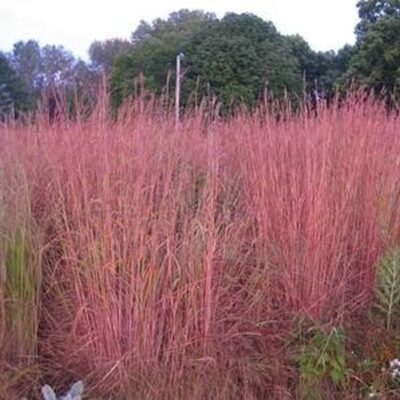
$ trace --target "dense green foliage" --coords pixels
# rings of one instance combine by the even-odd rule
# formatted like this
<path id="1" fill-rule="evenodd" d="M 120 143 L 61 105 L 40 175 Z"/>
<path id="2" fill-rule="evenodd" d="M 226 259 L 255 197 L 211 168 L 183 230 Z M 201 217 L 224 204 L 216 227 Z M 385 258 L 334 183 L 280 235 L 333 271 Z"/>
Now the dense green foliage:
<path id="1" fill-rule="evenodd" d="M 329 96 L 333 94 L 335 90 L 335 86 L 338 82 L 339 77 L 346 72 L 351 57 L 353 53 L 353 46 L 346 45 L 336 53 L 334 51 L 320 52 L 315 52 L 311 49 L 306 41 L 299 35 L 286 37 L 289 42 L 293 53 L 296 58 L 305 79 L 307 92 L 315 89 L 325 93 Z"/>
<path id="2" fill-rule="evenodd" d="M 344 74 L 354 49 L 350 46 L 346 46 L 338 52 L 316 52 L 311 49 L 306 41 L 299 36 L 285 36 L 279 33 L 273 24 L 254 15 L 229 13 L 219 20 L 214 15 L 198 11 L 182 10 L 171 14 L 167 20 L 157 19 L 151 25 L 143 21 L 132 35 L 132 49 L 129 53 L 115 58 L 111 74 L 110 84 L 115 104 L 120 104 L 126 96 L 139 93 L 139 89 L 144 88 L 157 94 L 166 93 L 173 94 L 174 87 L 169 87 L 175 71 L 175 57 L 180 52 L 185 53 L 184 66 L 184 79 L 182 103 L 186 105 L 192 100 L 196 101 L 207 96 L 216 97 L 227 107 L 233 104 L 246 104 L 253 107 L 266 93 L 280 99 L 286 92 L 292 99 L 301 98 L 305 91 L 310 94 L 316 91 L 329 96 L 334 92 L 338 78 Z"/>
<path id="3" fill-rule="evenodd" d="M 400 0 L 359 0 L 357 5 L 359 12 L 360 21 L 357 25 L 356 30 L 358 37 L 362 37 L 371 26 L 383 18 L 390 17 L 395 17 L 400 15 Z"/>
<path id="4" fill-rule="evenodd" d="M 142 21 L 132 36 L 134 47 L 133 51 L 116 59 L 111 77 L 111 86 L 115 101 L 118 105 L 127 95 L 134 93 L 137 86 L 135 82 L 137 77 L 143 74 L 144 86 L 148 89 L 160 93 L 167 84 L 169 74 L 173 72 L 176 54 L 186 50 L 191 44 L 192 38 L 202 31 L 206 31 L 216 22 L 216 17 L 212 14 L 201 11 L 194 11 L 182 10 L 171 14 L 166 21 L 159 19 L 155 20 L 151 25 Z"/>
<path id="5" fill-rule="evenodd" d="M 21 79 L 11 67 L 5 55 L 0 52 L 0 120 L 13 113 L 17 114 L 22 111 L 29 109 L 31 101 L 29 94 Z"/>
<path id="6" fill-rule="evenodd" d="M 89 53 L 92 64 L 95 68 L 99 68 L 103 69 L 107 74 L 109 72 L 115 59 L 120 56 L 127 53 L 131 50 L 133 46 L 128 40 L 118 39 L 110 39 L 103 41 L 96 41 L 92 43 L 89 49 Z"/>
<path id="7" fill-rule="evenodd" d="M 358 38 L 354 55 L 351 60 L 348 70 L 345 74 L 345 78 L 356 82 L 368 88 L 374 89 L 378 93 L 384 90 L 398 98 L 400 93 L 400 0 L 363 0 L 358 3 L 359 10 L 360 22 L 357 26 L 356 30 Z"/>
<path id="8" fill-rule="evenodd" d="M 202 97 L 208 94 L 216 95 L 224 104 L 228 104 L 232 101 L 252 105 L 262 96 L 264 88 L 281 97 L 286 88 L 290 93 L 300 93 L 302 86 L 302 76 L 298 63 L 291 50 L 290 44 L 279 34 L 273 24 L 250 14 L 227 14 L 222 20 L 215 23 L 206 31 L 202 31 L 194 37 L 185 51 L 186 57 L 185 65 L 187 70 L 186 77 L 186 91 L 190 93 L 197 89 L 197 94 Z"/>
<path id="9" fill-rule="evenodd" d="M 1 97 L 9 97 L 16 111 L 21 109 L 32 110 L 35 105 L 44 95 L 48 98 L 54 95 L 54 89 L 60 88 L 64 89 L 69 97 L 73 96 L 72 91 L 82 92 L 84 86 L 91 89 L 97 80 L 97 73 L 87 65 L 84 61 L 74 58 L 74 56 L 62 46 L 48 45 L 41 47 L 35 40 L 30 40 L 26 42 L 22 41 L 15 43 L 11 53 L 2 56 L 1 65 L 1 81 L 4 85 L 7 84 L 7 91 L 2 90 Z"/>
<path id="10" fill-rule="evenodd" d="M 65 86 L 73 83 L 79 79 L 77 72 L 81 72 L 82 66 L 79 61 L 75 60 L 72 54 L 61 46 L 51 45 L 40 47 L 36 41 L 31 40 L 26 42 L 17 42 L 14 46 L 13 50 L 9 57 L 11 65 L 24 82 L 28 89 L 33 93 L 38 93 L 52 86 L 59 85 Z"/>
<path id="11" fill-rule="evenodd" d="M 169 72 L 173 73 L 176 54 L 181 51 L 185 53 L 184 68 L 184 105 L 188 102 L 190 95 L 195 94 L 199 98 L 209 95 L 215 95 L 227 105 L 232 101 L 244 102 L 251 105 L 255 103 L 267 88 L 277 95 L 281 95 L 286 90 L 292 93 L 300 93 L 302 86 L 302 72 L 291 48 L 291 43 L 278 33 L 274 25 L 250 14 L 228 14 L 219 21 L 214 15 L 201 12 L 183 10 L 173 14 L 165 21 L 157 20 L 151 25 L 141 24 L 133 35 L 134 49 L 131 54 L 118 58 L 115 63 L 111 78 L 111 84 L 117 103 L 135 90 L 134 80 L 141 73 L 143 74 L 145 87 L 160 93 L 168 83 Z"/>

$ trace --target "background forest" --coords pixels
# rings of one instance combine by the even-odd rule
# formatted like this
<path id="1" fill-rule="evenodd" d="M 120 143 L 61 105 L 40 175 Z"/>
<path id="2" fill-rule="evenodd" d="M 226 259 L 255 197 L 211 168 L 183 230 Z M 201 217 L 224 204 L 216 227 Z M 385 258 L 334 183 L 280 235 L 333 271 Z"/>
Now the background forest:
<path id="1" fill-rule="evenodd" d="M 81 91 L 84 86 L 94 96 L 94 89 L 105 72 L 114 106 L 118 106 L 128 97 L 143 92 L 173 96 L 174 90 L 175 56 L 182 51 L 185 56 L 183 66 L 184 80 L 182 98 L 183 107 L 205 97 L 216 97 L 226 107 L 237 104 L 255 105 L 267 92 L 276 99 L 288 95 L 292 100 L 303 98 L 305 92 L 311 97 L 330 98 L 338 90 L 345 91 L 350 84 L 359 85 L 394 98 L 399 98 L 400 68 L 400 0 L 361 0 L 358 4 L 360 21 L 356 27 L 357 40 L 354 46 L 347 45 L 338 51 L 315 52 L 300 35 L 286 36 L 279 33 L 272 22 L 263 20 L 255 15 L 227 13 L 221 20 L 209 12 L 182 10 L 171 13 L 167 19 L 157 19 L 150 23 L 142 21 L 132 33 L 130 40 L 112 39 L 93 42 L 89 49 L 90 61 L 86 62 L 76 58 L 62 46 L 48 45 L 42 47 L 34 40 L 15 43 L 12 52 L 0 54 L 0 112 L 4 115 L 12 111 L 17 112 L 35 109 L 42 94 L 59 87 Z"/>

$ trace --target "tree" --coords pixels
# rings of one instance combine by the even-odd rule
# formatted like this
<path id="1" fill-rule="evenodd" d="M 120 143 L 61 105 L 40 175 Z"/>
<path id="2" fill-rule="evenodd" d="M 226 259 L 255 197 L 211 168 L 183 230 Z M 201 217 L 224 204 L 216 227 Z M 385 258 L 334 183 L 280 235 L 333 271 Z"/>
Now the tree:
<path id="1" fill-rule="evenodd" d="M 382 18 L 387 17 L 396 16 L 400 16 L 400 0 L 360 0 L 357 4 L 360 21 L 356 28 L 356 35 L 360 38 L 365 34 L 369 26 L 375 23 Z"/>
<path id="2" fill-rule="evenodd" d="M 313 51 L 305 40 L 300 35 L 288 36 L 287 39 L 294 55 L 297 59 L 304 79 L 305 87 L 308 94 L 316 90 L 325 94 L 325 96 L 330 97 L 334 95 L 338 81 L 338 78 L 346 72 L 349 64 L 350 59 L 354 51 L 353 46 L 346 45 L 336 53 L 332 51 L 320 52 Z"/>
<path id="3" fill-rule="evenodd" d="M 142 42 L 151 37 L 154 29 L 152 25 L 147 22 L 143 20 L 141 20 L 138 26 L 134 32 L 132 33 L 131 38 L 133 44 L 137 44 Z"/>
<path id="4" fill-rule="evenodd" d="M 205 29 L 217 19 L 214 14 L 197 11 L 182 10 L 170 14 L 167 20 L 158 19 L 149 24 L 142 21 L 132 35 L 132 51 L 117 58 L 114 63 L 111 74 L 111 89 L 115 105 L 120 104 L 124 98 L 135 91 L 137 77 L 143 75 L 143 83 L 146 89 L 160 94 L 167 83 L 169 73 L 174 71 L 176 54 L 188 47 L 193 36 Z"/>
<path id="5" fill-rule="evenodd" d="M 239 14 L 229 13 L 223 19 L 206 30 L 199 33 L 193 39 L 185 52 L 187 56 L 186 92 L 197 90 L 200 97 L 209 93 L 214 94 L 226 105 L 243 103 L 253 107 L 267 89 L 277 97 L 281 97 L 285 91 L 292 93 L 300 93 L 302 84 L 302 78 L 298 63 L 286 40 L 278 32 L 271 22 L 267 22 L 252 14 Z"/>
<path id="6" fill-rule="evenodd" d="M 73 72 L 76 61 L 71 53 L 62 46 L 50 45 L 42 47 L 41 56 L 41 73 L 43 85 L 45 87 L 67 86 L 72 84 L 74 80 Z"/>
<path id="7" fill-rule="evenodd" d="M 29 91 L 37 95 L 50 86 L 66 86 L 71 84 L 74 79 L 74 68 L 77 62 L 72 54 L 62 46 L 51 45 L 47 45 L 41 48 L 36 41 L 30 40 L 26 42 L 19 41 L 15 44 L 9 58 L 10 63 L 17 74 L 24 82 Z"/>
<path id="8" fill-rule="evenodd" d="M 187 39 L 203 29 L 206 23 L 214 21 L 217 19 L 215 14 L 202 11 L 203 10 L 192 10 L 182 9 L 178 11 L 170 13 L 168 19 L 164 20 L 159 18 L 155 20 L 150 24 L 144 21 L 141 21 L 138 27 L 132 34 L 132 43 L 139 44 L 144 42 L 149 39 L 171 40 L 179 38 L 181 40 Z"/>
<path id="9" fill-rule="evenodd" d="M 74 64 L 72 68 L 71 79 L 71 86 L 81 88 L 90 88 L 92 91 L 96 89 L 99 83 L 100 77 L 97 71 L 89 66 L 87 63 L 79 59 Z"/>
<path id="10" fill-rule="evenodd" d="M 8 56 L 9 63 L 14 69 L 19 82 L 27 90 L 31 106 L 45 98 L 48 105 L 50 116 L 54 116 L 60 111 L 60 107 L 66 107 L 71 116 L 75 113 L 75 102 L 78 98 L 87 110 L 92 109 L 96 101 L 96 95 L 99 79 L 99 75 L 96 70 L 87 65 L 84 61 L 75 59 L 73 55 L 62 46 L 48 45 L 42 47 L 35 41 L 31 40 L 26 42 L 19 42 L 15 44 L 12 51 Z"/>
<path id="11" fill-rule="evenodd" d="M 360 20 L 356 30 L 358 37 L 356 48 L 350 62 L 349 68 L 342 78 L 342 81 L 353 81 L 365 87 L 374 89 L 378 94 L 385 90 L 388 95 L 394 94 L 398 98 L 400 94 L 400 0 L 363 0 L 358 3 Z"/>
<path id="12" fill-rule="evenodd" d="M 115 59 L 124 54 L 128 53 L 132 50 L 133 46 L 128 40 L 120 39 L 110 39 L 103 41 L 96 41 L 91 44 L 89 50 L 89 54 L 91 62 L 94 68 L 98 69 L 99 68 L 108 73 L 110 72 L 113 62 L 114 64 Z"/>
<path id="13" fill-rule="evenodd" d="M 16 73 L 11 67 L 6 57 L 3 53 L 0 53 L 0 120 L 4 119 L 8 115 L 14 113 L 17 115 L 22 112 L 30 109 L 32 105 L 32 101 L 27 90 L 26 89 L 22 80 L 18 77 Z"/>
<path id="14" fill-rule="evenodd" d="M 337 52 L 335 63 L 337 72 L 341 75 L 346 72 L 349 66 L 350 61 L 353 56 L 355 51 L 355 47 L 347 44 Z"/>
<path id="15" fill-rule="evenodd" d="M 42 85 L 42 73 L 41 75 L 42 61 L 41 49 L 37 41 L 30 40 L 26 42 L 20 41 L 14 44 L 12 52 L 8 57 L 13 68 L 17 74 L 23 81 L 30 92 L 34 93 L 41 89 Z"/>

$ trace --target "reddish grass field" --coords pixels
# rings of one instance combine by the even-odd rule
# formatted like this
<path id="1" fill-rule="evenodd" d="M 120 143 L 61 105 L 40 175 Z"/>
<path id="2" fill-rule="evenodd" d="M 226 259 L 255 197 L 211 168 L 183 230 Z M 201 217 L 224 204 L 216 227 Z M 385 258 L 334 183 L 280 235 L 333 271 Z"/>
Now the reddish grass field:
<path id="1" fill-rule="evenodd" d="M 11 123 L 0 126 L 0 399 L 39 398 L 41 385 L 48 382 L 61 392 L 75 380 L 83 379 L 88 399 L 302 399 L 296 347 L 291 340 L 299 319 L 307 320 L 324 330 L 336 327 L 346 331 L 346 350 L 361 345 L 368 349 L 385 338 L 366 320 L 374 297 L 377 261 L 390 249 L 400 245 L 400 120 L 375 102 L 355 97 L 340 105 L 320 109 L 317 115 L 305 111 L 279 119 L 261 111 L 252 114 L 240 113 L 228 120 L 216 119 L 210 123 L 200 111 L 185 116 L 177 128 L 172 116 L 155 105 L 136 102 L 117 120 L 108 119 L 106 105 L 100 106 L 89 119 L 47 121 L 45 112 L 31 125 Z M 328 380 L 320 387 L 324 398 L 356 398 L 368 382 L 354 371 L 342 389 Z M 394 351 L 390 344 L 379 355 L 381 362 L 388 362 Z M 372 338 L 359 332 L 372 329 Z"/>

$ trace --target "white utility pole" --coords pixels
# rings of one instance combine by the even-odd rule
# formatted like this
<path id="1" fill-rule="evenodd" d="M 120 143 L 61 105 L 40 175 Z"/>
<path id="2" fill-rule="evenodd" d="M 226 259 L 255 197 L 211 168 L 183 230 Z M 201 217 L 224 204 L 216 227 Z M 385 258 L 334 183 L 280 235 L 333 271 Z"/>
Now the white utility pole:
<path id="1" fill-rule="evenodd" d="M 183 53 L 179 53 L 176 58 L 176 75 L 175 106 L 175 115 L 176 125 L 178 125 L 180 120 L 180 103 L 181 83 L 181 62 L 184 58 L 184 54 Z"/>

